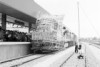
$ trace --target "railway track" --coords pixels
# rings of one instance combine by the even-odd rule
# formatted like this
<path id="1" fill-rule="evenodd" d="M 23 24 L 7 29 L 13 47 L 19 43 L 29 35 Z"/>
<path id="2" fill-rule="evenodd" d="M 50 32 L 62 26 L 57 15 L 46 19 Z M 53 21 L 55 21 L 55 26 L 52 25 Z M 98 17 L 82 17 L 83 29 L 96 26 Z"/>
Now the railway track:
<path id="1" fill-rule="evenodd" d="M 48 54 L 43 54 L 42 56 L 35 58 L 22 62 L 11 66 L 9 67 L 18 67 L 24 64 L 35 60 L 46 56 L 50 54 L 54 54 L 59 52 L 58 50 L 57 52 L 53 52 Z"/>
<path id="2" fill-rule="evenodd" d="M 35 60 L 43 57 L 47 55 L 44 55 L 33 59 L 28 60 L 24 62 L 11 66 L 9 67 L 18 67 L 24 64 Z"/>
<path id="3" fill-rule="evenodd" d="M 17 67 L 28 62 L 35 60 L 42 57 L 47 56 L 45 55 L 36 55 L 30 54 L 30 55 L 23 57 L 18 58 L 11 60 L 5 61 L 0 63 L 0 67 Z"/>
<path id="4" fill-rule="evenodd" d="M 0 63 L 1 64 L 5 63 L 10 62 L 21 59 L 31 56 L 33 56 L 33 54 L 28 54 L 30 55 L 26 55 L 26 56 L 13 59 L 1 62 Z"/>

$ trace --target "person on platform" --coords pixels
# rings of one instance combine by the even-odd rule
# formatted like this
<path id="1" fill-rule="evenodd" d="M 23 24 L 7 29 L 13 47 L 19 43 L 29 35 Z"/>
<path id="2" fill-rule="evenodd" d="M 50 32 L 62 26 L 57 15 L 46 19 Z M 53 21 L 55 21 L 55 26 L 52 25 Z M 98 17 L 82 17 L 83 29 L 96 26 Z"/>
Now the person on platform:
<path id="1" fill-rule="evenodd" d="M 83 59 L 84 57 L 84 50 L 82 46 L 82 44 L 80 44 L 78 50 L 79 48 L 79 54 L 78 59 Z"/>
<path id="2" fill-rule="evenodd" d="M 78 46 L 76 42 L 75 45 L 75 53 L 78 53 Z"/>

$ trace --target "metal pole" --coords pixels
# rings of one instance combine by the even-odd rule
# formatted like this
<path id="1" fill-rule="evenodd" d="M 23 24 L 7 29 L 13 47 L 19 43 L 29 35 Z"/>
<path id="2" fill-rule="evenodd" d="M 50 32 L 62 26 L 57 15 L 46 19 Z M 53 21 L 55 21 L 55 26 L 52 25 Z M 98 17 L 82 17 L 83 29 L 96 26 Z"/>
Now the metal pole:
<path id="1" fill-rule="evenodd" d="M 80 35 L 80 23 L 79 12 L 79 2 L 77 2 L 78 14 L 78 41 L 79 43 Z"/>

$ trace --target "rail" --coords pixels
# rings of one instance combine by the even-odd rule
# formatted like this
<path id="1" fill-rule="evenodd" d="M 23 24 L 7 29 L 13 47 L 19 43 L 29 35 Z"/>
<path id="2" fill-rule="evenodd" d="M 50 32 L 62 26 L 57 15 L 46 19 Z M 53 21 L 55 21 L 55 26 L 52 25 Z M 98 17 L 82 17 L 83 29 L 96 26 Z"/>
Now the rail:
<path id="1" fill-rule="evenodd" d="M 62 64 L 58 67 L 63 67 L 63 65 L 74 55 L 74 51 Z"/>

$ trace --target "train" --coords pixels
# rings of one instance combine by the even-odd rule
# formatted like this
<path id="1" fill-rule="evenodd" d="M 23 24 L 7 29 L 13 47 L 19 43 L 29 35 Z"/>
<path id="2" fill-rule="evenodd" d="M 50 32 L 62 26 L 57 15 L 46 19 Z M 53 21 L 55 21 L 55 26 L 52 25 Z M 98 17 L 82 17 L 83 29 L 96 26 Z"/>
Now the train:
<path id="1" fill-rule="evenodd" d="M 73 33 L 69 31 L 71 30 L 69 30 L 63 25 L 62 21 L 62 17 L 60 16 L 61 17 L 57 16 L 43 16 L 39 18 L 36 20 L 36 28 L 31 32 L 32 38 L 32 49 L 34 52 L 34 53 L 39 51 L 40 52 L 50 52 L 62 50 L 67 48 L 68 47 L 75 45 L 76 39 L 76 35 Z"/>

